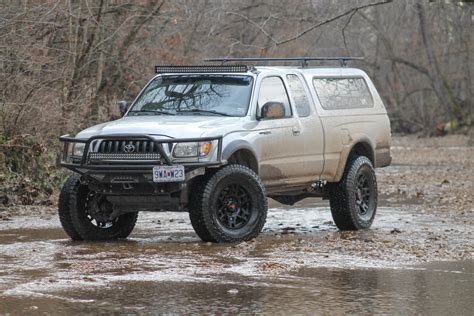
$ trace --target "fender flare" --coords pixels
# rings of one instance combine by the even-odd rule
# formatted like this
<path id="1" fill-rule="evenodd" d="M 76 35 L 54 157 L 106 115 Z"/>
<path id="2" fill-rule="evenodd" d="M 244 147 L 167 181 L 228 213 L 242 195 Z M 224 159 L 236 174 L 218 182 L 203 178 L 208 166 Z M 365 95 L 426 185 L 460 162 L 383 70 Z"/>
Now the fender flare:
<path id="1" fill-rule="evenodd" d="M 355 135 L 351 135 L 351 141 L 348 145 L 344 146 L 341 152 L 340 158 L 335 177 L 335 181 L 338 182 L 342 179 L 348 160 L 350 154 L 354 148 L 358 144 L 363 144 L 366 150 L 369 150 L 371 157 L 368 157 L 371 161 L 375 168 L 375 147 L 373 143 L 367 135 L 363 134 L 357 134 Z"/>
<path id="2" fill-rule="evenodd" d="M 249 151 L 254 157 L 257 163 L 256 164 L 256 169 L 257 167 L 256 173 L 258 174 L 259 167 L 259 163 L 258 156 L 255 151 L 252 147 L 247 141 L 239 139 L 231 141 L 229 144 L 227 144 L 223 150 L 222 155 L 222 159 L 227 160 L 237 151 L 243 149 Z"/>

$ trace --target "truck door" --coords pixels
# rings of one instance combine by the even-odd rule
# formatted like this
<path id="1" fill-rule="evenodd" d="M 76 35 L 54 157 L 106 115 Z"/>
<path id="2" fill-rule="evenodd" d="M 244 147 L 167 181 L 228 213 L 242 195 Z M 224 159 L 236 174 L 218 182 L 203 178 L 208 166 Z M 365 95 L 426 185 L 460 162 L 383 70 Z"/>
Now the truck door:
<path id="1" fill-rule="evenodd" d="M 298 121 L 292 111 L 288 95 L 282 78 L 278 76 L 269 76 L 262 79 L 258 97 L 257 114 L 261 113 L 261 109 L 266 102 L 279 102 L 283 104 L 285 112 L 282 118 L 265 118 L 258 121 L 256 131 L 257 135 L 255 140 L 256 148 L 260 153 L 260 175 L 266 186 L 281 185 L 282 183 L 289 185 L 300 182 L 301 177 L 304 175 L 303 165 L 301 161 L 301 154 L 304 150 L 304 144 L 299 136 L 299 128 Z"/>
<path id="2" fill-rule="evenodd" d="M 301 77 L 296 74 L 288 74 L 286 78 L 292 103 L 298 116 L 300 127 L 300 137 L 304 143 L 304 149 L 301 153 L 303 162 L 303 168 L 307 177 L 313 179 L 313 181 L 318 180 L 324 169 L 324 135 L 321 121 L 314 107 L 311 103 L 308 89 Z"/>

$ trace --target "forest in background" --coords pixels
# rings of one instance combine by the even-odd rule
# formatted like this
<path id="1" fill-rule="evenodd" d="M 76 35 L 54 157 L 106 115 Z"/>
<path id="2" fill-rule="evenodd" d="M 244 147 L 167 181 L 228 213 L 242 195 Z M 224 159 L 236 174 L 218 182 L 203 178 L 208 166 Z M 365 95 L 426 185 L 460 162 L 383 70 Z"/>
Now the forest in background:
<path id="1" fill-rule="evenodd" d="M 215 57 L 363 56 L 364 61 L 351 62 L 350 66 L 362 68 L 371 76 L 384 101 L 390 117 L 393 131 L 397 133 L 418 133 L 424 136 L 454 132 L 465 132 L 473 126 L 472 75 L 474 70 L 473 55 L 473 1 L 358 0 L 353 1 L 305 0 L 294 1 L 258 0 L 173 0 L 151 1 L 61 0 L 53 1 L 1 0 L 0 5 L 0 206 L 15 203 L 51 203 L 51 196 L 63 180 L 65 172 L 58 169 L 60 146 L 57 136 L 67 133 L 73 134 L 86 127 L 120 117 L 115 101 L 124 99 L 131 102 L 152 75 L 154 64 L 201 64 L 204 58 Z"/>

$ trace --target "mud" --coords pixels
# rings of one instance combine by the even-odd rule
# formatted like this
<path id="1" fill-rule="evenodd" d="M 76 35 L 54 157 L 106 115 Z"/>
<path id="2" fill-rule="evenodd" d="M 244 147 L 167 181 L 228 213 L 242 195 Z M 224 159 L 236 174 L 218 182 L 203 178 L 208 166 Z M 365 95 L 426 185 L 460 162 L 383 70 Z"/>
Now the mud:
<path id="1" fill-rule="evenodd" d="M 310 314 L 321 313 L 473 314 L 472 294 L 474 290 L 474 216 L 472 198 L 472 148 L 463 143 L 454 145 L 437 143 L 414 147 L 417 139 L 396 139 L 393 146 L 394 165 L 378 171 L 380 195 L 379 210 L 371 230 L 355 232 L 339 232 L 332 222 L 327 201 L 308 199 L 290 208 L 272 202 L 264 232 L 256 240 L 234 245 L 203 243 L 195 236 L 186 213 L 141 213 L 136 228 L 128 240 L 107 243 L 73 242 L 66 238 L 52 209 L 42 208 L 10 208 L 1 212 L 3 219 L 0 223 L 0 313 L 26 314 L 35 313 L 67 314 L 78 313 L 138 313 L 142 314 L 207 312 L 222 313 Z"/>

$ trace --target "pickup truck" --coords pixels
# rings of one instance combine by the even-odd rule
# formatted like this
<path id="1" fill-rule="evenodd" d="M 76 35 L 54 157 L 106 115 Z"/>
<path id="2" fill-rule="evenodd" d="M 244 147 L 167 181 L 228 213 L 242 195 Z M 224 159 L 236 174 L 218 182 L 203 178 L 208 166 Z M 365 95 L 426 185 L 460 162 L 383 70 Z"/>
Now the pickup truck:
<path id="1" fill-rule="evenodd" d="M 301 67 L 252 66 L 228 64 L 205 66 L 155 66 L 156 73 L 130 106 L 124 101 L 118 102 L 123 118 L 91 127 L 74 136 L 66 135 L 59 137 L 64 144 L 62 166 L 75 172 L 65 183 L 60 193 L 58 213 L 65 232 L 74 240 L 108 240 L 128 237 L 135 225 L 139 211 L 188 211 L 193 229 L 204 242 L 238 242 L 254 238 L 261 232 L 266 220 L 269 197 L 283 204 L 291 205 L 307 197 L 318 197 L 329 199 L 332 216 L 339 230 L 368 229 L 373 222 L 377 206 L 377 185 L 374 168 L 390 165 L 390 123 L 383 103 L 373 83 L 363 70 L 345 67 L 309 67 L 304 59 Z"/>

